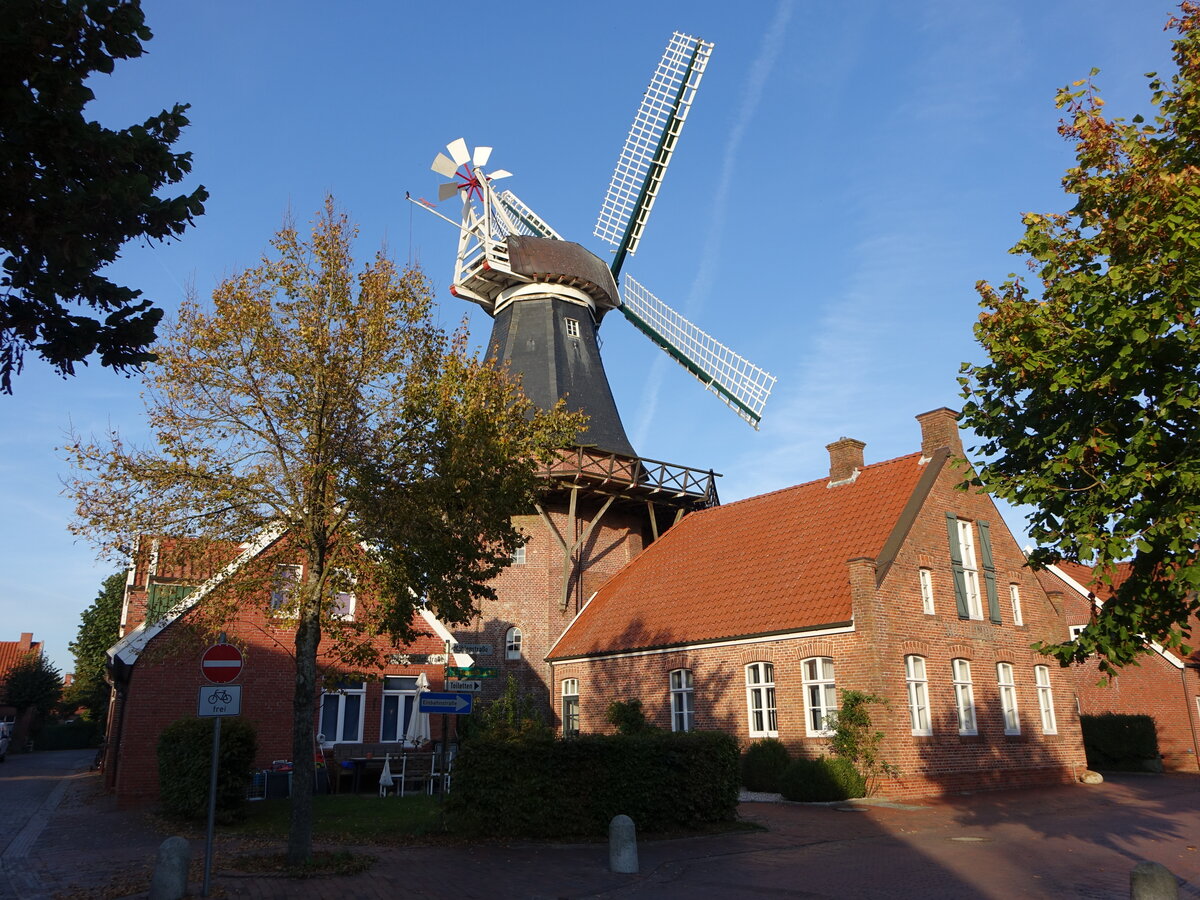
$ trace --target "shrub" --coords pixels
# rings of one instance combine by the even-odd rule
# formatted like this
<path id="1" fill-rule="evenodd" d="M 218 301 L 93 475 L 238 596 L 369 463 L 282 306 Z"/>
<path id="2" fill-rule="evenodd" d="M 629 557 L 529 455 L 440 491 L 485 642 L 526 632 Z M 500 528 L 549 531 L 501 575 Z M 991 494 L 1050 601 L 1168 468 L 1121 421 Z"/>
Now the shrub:
<path id="1" fill-rule="evenodd" d="M 199 821 L 207 819 L 213 723 L 207 719 L 183 718 L 166 727 L 160 736 L 157 749 L 161 802 L 168 815 Z M 243 816 L 250 771 L 256 751 L 256 734 L 253 726 L 241 718 L 227 718 L 222 724 L 216 802 L 216 820 L 227 825 Z"/>
<path id="2" fill-rule="evenodd" d="M 848 759 L 837 757 L 831 758 L 821 757 L 817 759 L 798 759 L 792 762 L 784 772 L 781 781 L 781 791 L 785 799 L 796 801 L 829 802 L 866 796 L 866 780 Z"/>
<path id="3" fill-rule="evenodd" d="M 1154 720 L 1148 715 L 1128 715 L 1105 713 L 1100 715 L 1084 715 L 1080 717 L 1081 727 L 1088 767 L 1096 769 L 1111 769 L 1144 770 L 1159 761 L 1159 751 Z"/>
<path id="4" fill-rule="evenodd" d="M 742 784 L 747 790 L 776 793 L 780 791 L 780 780 L 791 761 L 787 748 L 780 740 L 772 738 L 768 738 L 751 743 L 742 757 Z"/>
<path id="5" fill-rule="evenodd" d="M 880 749 L 884 736 L 883 732 L 872 727 L 872 721 L 868 708 L 872 704 L 887 705 L 887 699 L 856 690 L 844 690 L 830 745 L 836 757 L 846 761 L 855 772 L 865 779 L 867 793 L 874 793 L 880 778 L 886 776 L 894 777 L 900 773 L 896 767 L 882 758 Z"/>
<path id="6" fill-rule="evenodd" d="M 628 701 L 613 701 L 608 705 L 605 715 L 606 721 L 616 727 L 618 732 L 625 735 L 642 733 L 655 730 L 647 721 L 640 699 L 632 699 Z"/>
<path id="7" fill-rule="evenodd" d="M 509 674 L 503 693 L 497 699 L 485 705 L 478 706 L 459 726 L 459 737 L 464 741 L 477 735 L 486 734 L 494 738 L 503 740 L 527 737 L 551 738 L 553 733 L 542 712 L 543 704 L 538 698 L 523 691 L 514 676 Z"/>
<path id="8" fill-rule="evenodd" d="M 678 733 L 651 731 L 633 735 L 584 735 L 564 741 L 537 736 L 505 740 L 478 733 L 462 746 L 455 763 L 454 790 L 447 798 L 448 823 L 458 832 L 496 837 L 560 838 L 605 836 L 613 815 L 630 815 L 641 832 L 650 833 L 693 828 L 711 822 L 730 821 L 735 817 L 738 789 L 738 754 L 735 740 L 727 734 L 711 732 Z"/>

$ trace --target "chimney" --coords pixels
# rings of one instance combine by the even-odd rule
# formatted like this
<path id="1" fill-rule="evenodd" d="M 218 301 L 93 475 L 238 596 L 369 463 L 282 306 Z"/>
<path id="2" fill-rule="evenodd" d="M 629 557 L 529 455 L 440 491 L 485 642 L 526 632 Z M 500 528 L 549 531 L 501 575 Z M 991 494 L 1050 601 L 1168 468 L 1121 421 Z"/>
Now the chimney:
<path id="1" fill-rule="evenodd" d="M 865 442 L 846 437 L 842 437 L 837 441 L 825 446 L 830 455 L 830 485 L 843 483 L 852 480 L 855 476 L 857 471 L 863 467 Z"/>
<path id="2" fill-rule="evenodd" d="M 950 449 L 952 456 L 963 457 L 964 453 L 958 424 L 959 412 L 943 407 L 915 416 L 921 427 L 922 437 L 921 451 L 923 457 L 931 457 L 934 451 L 943 448 Z"/>
<path id="3" fill-rule="evenodd" d="M 31 649 L 33 644 L 33 633 L 21 633 L 19 643 L 26 649 Z"/>

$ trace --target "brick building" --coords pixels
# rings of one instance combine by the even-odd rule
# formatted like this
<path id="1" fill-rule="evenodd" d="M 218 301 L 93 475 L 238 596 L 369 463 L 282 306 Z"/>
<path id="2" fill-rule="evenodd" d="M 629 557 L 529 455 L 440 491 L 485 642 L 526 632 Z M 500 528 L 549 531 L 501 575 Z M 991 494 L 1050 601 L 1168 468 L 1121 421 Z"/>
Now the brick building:
<path id="1" fill-rule="evenodd" d="M 795 752 L 813 756 L 827 751 L 828 715 L 837 709 L 839 692 L 852 687 L 887 699 L 872 715 L 886 736 L 882 753 L 901 773 L 880 787 L 887 796 L 915 796 L 945 791 L 1071 781 L 1085 766 L 1071 677 L 1029 648 L 1037 640 L 1058 640 L 1065 625 L 987 495 L 958 489 L 964 474 L 956 413 L 943 408 L 921 415 L 921 452 L 865 466 L 862 442 L 844 438 L 830 445 L 830 475 L 819 480 L 689 515 L 599 589 L 553 647 L 549 655 L 557 711 L 563 731 L 605 731 L 605 707 L 613 699 L 640 699 L 652 722 L 665 728 L 723 729 L 748 740 L 777 736 Z"/>
<path id="2" fill-rule="evenodd" d="M 1140 658 L 1138 665 L 1127 666 L 1102 684 L 1098 662 L 1090 661 L 1070 668 L 1080 714 L 1093 715 L 1105 713 L 1144 714 L 1154 718 L 1163 766 L 1169 771 L 1200 772 L 1200 652 L 1193 651 L 1189 656 L 1151 643 L 1150 651 Z M 1055 599 L 1061 598 L 1066 629 L 1057 637 L 1058 642 L 1073 636 L 1087 624 L 1115 587 L 1097 583 L 1091 568 L 1075 563 L 1063 562 L 1039 573 L 1045 587 Z M 1192 619 L 1192 636 L 1200 635 L 1200 620 Z M 1119 570 L 1116 575 L 1118 585 L 1121 575 Z"/>
<path id="3" fill-rule="evenodd" d="M 199 690 L 212 687 L 201 673 L 200 657 L 212 639 L 192 626 L 202 603 L 221 602 L 221 590 L 235 580 L 261 580 L 263 594 L 257 602 L 241 603 L 236 614 L 223 625 L 230 641 L 243 651 L 241 717 L 255 724 L 258 742 L 257 768 L 292 756 L 291 712 L 295 686 L 294 629 L 288 609 L 289 588 L 306 576 L 306 560 L 279 531 L 267 531 L 251 544 L 220 544 L 196 559 L 169 554 L 170 541 L 144 538 L 128 576 L 120 640 L 109 652 L 109 668 L 115 691 L 109 714 L 105 780 L 123 802 L 158 796 L 157 740 L 163 729 L 177 719 L 196 716 Z M 446 644 L 453 636 L 432 614 L 422 610 L 416 623 L 418 637 L 404 648 L 394 648 L 382 637 L 373 641 L 386 656 L 387 666 L 363 681 L 357 678 L 329 683 L 319 698 L 316 726 L 321 747 L 386 743 L 398 750 L 412 712 L 418 675 L 425 674 L 432 689 L 442 688 Z M 371 598 L 344 591 L 332 597 L 330 616 L 350 618 Z M 317 661 L 322 674 L 355 671 L 334 655 L 327 640 Z M 474 662 L 469 655 L 452 653 L 451 664 L 466 666 Z"/>
<path id="4" fill-rule="evenodd" d="M 7 730 L 15 747 L 21 747 L 28 737 L 30 725 L 37 710 L 29 709 L 18 719 L 16 707 L 6 704 L 2 689 L 10 670 L 33 655 L 40 655 L 43 651 L 43 642 L 33 640 L 33 633 L 21 633 L 18 641 L 0 641 L 0 725 Z"/>

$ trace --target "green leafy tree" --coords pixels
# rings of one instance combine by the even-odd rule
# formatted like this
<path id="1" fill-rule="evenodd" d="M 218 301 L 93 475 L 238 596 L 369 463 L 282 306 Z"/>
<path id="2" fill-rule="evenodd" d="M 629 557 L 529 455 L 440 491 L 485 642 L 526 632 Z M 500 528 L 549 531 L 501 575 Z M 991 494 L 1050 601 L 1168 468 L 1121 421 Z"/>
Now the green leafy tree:
<path id="1" fill-rule="evenodd" d="M 82 706 L 87 708 L 87 718 L 99 723 L 104 721 L 109 699 L 110 689 L 105 677 L 107 651 L 118 639 L 126 577 L 124 573 L 117 573 L 105 579 L 95 600 L 81 615 L 81 621 L 75 640 L 68 645 L 74 657 L 74 682 L 65 692 L 64 704 L 72 709 Z"/>
<path id="2" fill-rule="evenodd" d="M 3 687 L 3 695 L 7 704 L 16 708 L 18 722 L 30 708 L 35 710 L 35 732 L 37 722 L 59 702 L 63 688 L 61 672 L 40 652 L 33 652 L 28 654 L 9 671 Z"/>
<path id="3" fill-rule="evenodd" d="M 112 73 L 115 60 L 137 58 L 152 35 L 137 0 L 0 0 L 0 249 L 0 390 L 12 393 L 12 377 L 23 369 L 25 351 L 33 350 L 64 376 L 74 373 L 74 365 L 98 353 L 101 364 L 122 372 L 154 359 L 150 349 L 162 313 L 138 290 L 116 284 L 99 274 L 129 240 L 177 238 L 203 210 L 205 188 L 168 198 L 155 196 L 160 188 L 181 181 L 191 169 L 191 154 L 171 151 L 188 121 L 183 104 L 116 132 L 85 118 L 84 109 L 95 93 L 84 83 L 92 72 Z"/>
<path id="4" fill-rule="evenodd" d="M 1093 565 L 1099 580 L 1116 591 L 1076 641 L 1039 647 L 1065 664 L 1097 654 L 1106 673 L 1135 660 L 1151 638 L 1171 647 L 1184 645 L 1200 585 L 1200 442 L 1200 264 L 1200 7 L 1188 1 L 1171 21 L 1177 70 L 1168 80 L 1149 74 L 1153 120 L 1110 118 L 1091 78 L 1060 89 L 1056 104 L 1066 112 L 1058 130 L 1074 146 L 1076 161 L 1062 181 L 1075 203 L 1067 213 L 1024 214 L 1025 234 L 1011 251 L 1026 258 L 1041 287 L 1036 291 L 1014 276 L 998 288 L 980 281 L 983 312 L 974 330 L 989 359 L 982 365 L 964 364 L 964 421 L 982 440 L 978 484 L 1012 503 L 1031 505 L 1029 533 L 1040 546 L 1030 560 L 1035 567 L 1065 559 Z"/>
<path id="5" fill-rule="evenodd" d="M 329 199 L 306 240 L 289 222 L 276 236 L 261 265 L 231 277 L 216 288 L 211 309 L 189 299 L 157 350 L 158 362 L 148 374 L 147 414 L 156 447 L 127 447 L 116 433 L 100 440 L 74 439 L 70 451 L 79 470 L 70 487 L 77 504 L 76 529 L 118 556 L 143 533 L 187 537 L 163 543 L 160 552 L 189 552 L 202 560 L 207 550 L 277 529 L 307 558 L 304 582 L 294 585 L 286 619 L 295 627 L 295 672 L 292 717 L 294 776 L 288 857 L 295 864 L 311 856 L 314 717 L 320 688 L 317 648 L 334 653 L 348 672 L 384 664 L 374 637 L 385 632 L 401 644 L 413 637 L 412 617 L 419 597 L 444 621 L 464 624 L 476 614 L 475 601 L 522 541 L 510 518 L 533 507 L 539 482 L 536 471 L 552 448 L 567 445 L 583 422 L 560 409 L 538 413 L 506 374 L 469 356 L 463 336 L 449 337 L 433 323 L 429 288 L 419 271 L 400 271 L 382 252 L 359 271 L 351 253 L 355 230 Z M 295 561 L 272 547 L 189 615 L 189 623 L 207 624 L 209 633 L 250 602 L 268 606 L 274 563 Z M 359 604 L 352 619 L 338 615 L 337 594 L 351 586 L 377 602 Z M 423 527 L 413 532 L 385 522 L 388 514 L 411 516 Z"/>

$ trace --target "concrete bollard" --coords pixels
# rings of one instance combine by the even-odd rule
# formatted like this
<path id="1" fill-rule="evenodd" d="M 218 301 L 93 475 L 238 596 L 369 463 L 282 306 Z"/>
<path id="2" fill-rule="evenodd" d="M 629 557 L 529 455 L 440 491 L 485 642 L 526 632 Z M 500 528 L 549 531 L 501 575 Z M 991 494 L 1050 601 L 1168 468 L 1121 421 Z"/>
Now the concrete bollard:
<path id="1" fill-rule="evenodd" d="M 1178 900 L 1179 896 L 1177 878 L 1164 866 L 1155 862 L 1141 861 L 1132 869 L 1130 877 L 1130 900 Z"/>
<path id="2" fill-rule="evenodd" d="M 180 900 L 187 895 L 188 876 L 191 850 L 189 842 L 183 837 L 175 836 L 167 839 L 161 844 L 158 851 L 148 896 L 149 900 Z"/>
<path id="3" fill-rule="evenodd" d="M 610 868 L 612 872 L 620 874 L 637 874 L 639 870 L 635 825 L 632 819 L 625 815 L 617 815 L 611 820 L 609 829 L 610 849 Z"/>

